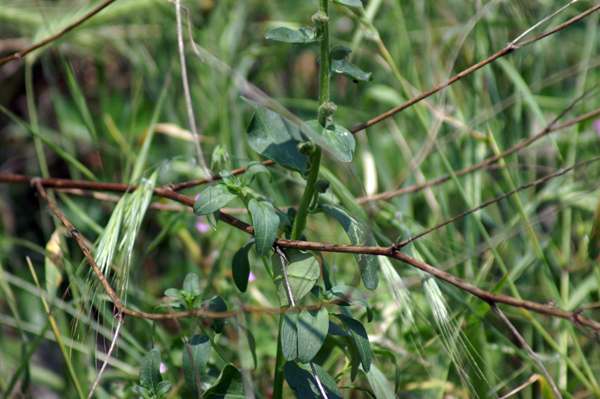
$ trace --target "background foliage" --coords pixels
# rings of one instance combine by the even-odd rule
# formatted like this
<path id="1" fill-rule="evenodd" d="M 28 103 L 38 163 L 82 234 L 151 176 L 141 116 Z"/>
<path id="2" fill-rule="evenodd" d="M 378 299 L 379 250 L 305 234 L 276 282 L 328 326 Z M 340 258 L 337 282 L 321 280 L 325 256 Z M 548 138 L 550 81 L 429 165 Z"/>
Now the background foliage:
<path id="1" fill-rule="evenodd" d="M 497 61 L 429 99 L 356 135 L 357 146 L 352 164 L 343 164 L 326 154 L 321 174 L 332 182 L 331 197 L 369 225 L 380 245 L 390 245 L 548 173 L 596 157 L 600 146 L 598 122 L 586 121 L 553 134 L 504 159 L 506 168 L 487 168 L 424 190 L 358 205 L 355 199 L 408 186 L 469 167 L 536 134 L 598 81 L 597 12 L 580 22 Z M 0 103 L 40 133 L 37 137 L 2 113 L 0 117 L 0 172 L 129 183 L 153 123 L 157 122 L 142 175 L 148 177 L 158 167 L 157 184 L 177 183 L 201 177 L 189 133 L 177 53 L 174 4 L 162 0 L 119 0 L 62 39 L 0 69 Z M 364 322 L 374 354 L 373 363 L 400 397 L 497 397 L 526 384 L 517 395 L 526 399 L 548 394 L 545 379 L 504 324 L 480 301 L 444 283 L 436 284 L 408 266 L 394 263 L 398 277 L 384 265 L 377 291 L 365 290 L 352 254 L 326 254 L 334 282 L 361 288 L 375 315 L 369 324 L 364 306 L 351 309 Z M 522 192 L 421 238 L 405 251 L 480 287 L 573 310 L 600 301 L 599 265 L 588 257 L 588 244 L 598 197 L 598 167 L 594 164 Z M 351 62 L 374 74 L 372 81 L 356 84 L 343 76 L 332 80 L 331 99 L 339 106 L 334 121 L 348 128 L 377 116 L 489 56 L 559 7 L 554 1 L 369 1 L 359 15 L 331 3 L 332 43 L 352 48 Z M 29 256 L 45 290 L 78 379 L 87 394 L 110 340 L 111 310 L 100 308 L 93 313 L 77 311 L 82 298 L 66 288 L 80 286 L 86 274 L 75 275 L 83 256 L 29 187 L 4 184 L 0 185 L 1 340 L 0 385 L 3 395 L 15 370 L 26 367 L 17 385 L 37 398 L 75 397 L 75 389 L 48 325 L 48 319 L 25 258 Z M 308 27 L 317 1 L 186 0 L 193 39 L 203 48 L 204 62 L 194 54 L 185 29 L 191 92 L 203 150 L 208 160 L 218 144 L 227 149 L 231 169 L 262 160 L 248 145 L 244 133 L 254 110 L 240 99 L 246 79 L 304 120 L 315 119 L 318 106 L 318 47 L 288 45 L 267 40 L 264 33 L 277 26 Z M 252 250 L 249 263 L 255 279 L 241 295 L 231 276 L 231 260 L 248 236 L 222 223 L 214 233 L 203 220 L 186 211 L 150 208 L 137 234 L 128 290 L 128 306 L 152 312 L 167 288 L 181 289 L 187 273 L 197 273 L 202 298 L 220 295 L 233 310 L 243 304 L 277 309 L 279 301 L 270 276 Z M 598 339 L 580 332 L 573 324 L 502 307 L 558 384 L 565 397 L 600 397 Z M 156 323 L 128 318 L 96 397 L 135 397 L 132 387 L 140 384 L 137 369 L 152 346 L 161 350 L 165 378 L 174 384 L 169 397 L 184 397 L 182 330 L 187 337 L 213 325 L 207 319 L 201 327 L 189 321 Z M 97 4 L 84 1 L 3 1 L 0 5 L 0 52 L 10 54 L 77 20 Z M 270 398 L 278 321 L 274 315 L 258 310 L 235 319 L 253 334 L 256 350 L 232 323 L 213 339 L 225 356 L 249 371 L 257 393 Z M 105 227 L 114 207 L 112 199 L 57 192 L 60 207 L 85 238 L 93 242 Z M 300 175 L 274 166 L 272 182 L 258 174 L 252 188 L 281 209 L 297 204 L 303 190 Z M 345 397 L 367 397 L 361 388 L 383 395 L 363 374 L 352 384 L 341 348 L 333 346 L 314 361 L 337 380 Z M 347 244 L 343 229 L 330 217 L 320 214 L 311 217 L 305 234 L 309 240 Z M 596 109 L 594 91 L 575 105 L 563 121 Z M 555 26 L 591 6 L 578 1 L 544 27 Z M 213 382 L 226 364 L 213 350 L 206 369 Z M 55 260 L 66 278 L 57 285 L 47 276 Z M 195 186 L 182 192 L 193 198 L 203 189 Z M 242 202 L 232 202 L 228 207 L 243 208 Z M 599 319 L 592 309 L 585 315 Z"/>

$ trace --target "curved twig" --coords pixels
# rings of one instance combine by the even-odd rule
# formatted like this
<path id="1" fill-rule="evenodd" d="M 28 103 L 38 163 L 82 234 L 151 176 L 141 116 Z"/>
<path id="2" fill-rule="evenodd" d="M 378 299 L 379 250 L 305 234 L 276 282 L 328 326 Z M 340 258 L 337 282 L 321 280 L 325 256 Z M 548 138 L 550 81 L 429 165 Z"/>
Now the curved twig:
<path id="1" fill-rule="evenodd" d="M 406 263 L 477 297 L 487 302 L 501 303 L 511 306 L 530 310 L 544 315 L 566 319 L 576 324 L 600 331 L 600 323 L 582 316 L 578 310 L 573 312 L 557 309 L 548 305 L 500 294 L 495 294 L 481 289 L 448 273 L 400 251 L 395 246 L 385 247 L 335 244 L 278 239 L 273 244 L 285 248 L 331 252 L 386 256 Z M 207 312 L 202 309 L 192 312 L 183 312 L 175 314 L 157 314 L 134 311 L 125 307 L 101 272 L 83 241 L 79 233 L 48 196 L 44 188 L 44 183 L 47 179 L 51 183 L 61 179 L 52 179 L 32 178 L 25 176 L 20 176 L 20 183 L 27 181 L 34 185 L 39 193 L 69 230 L 82 250 L 107 293 L 119 311 L 126 315 L 154 320 L 201 316 L 212 317 L 223 317 L 225 313 Z M 191 198 L 177 193 L 169 189 L 155 188 L 154 194 L 175 200 L 189 206 L 193 205 L 195 201 Z M 219 219 L 249 234 L 255 233 L 253 227 L 225 213 L 221 213 Z"/>

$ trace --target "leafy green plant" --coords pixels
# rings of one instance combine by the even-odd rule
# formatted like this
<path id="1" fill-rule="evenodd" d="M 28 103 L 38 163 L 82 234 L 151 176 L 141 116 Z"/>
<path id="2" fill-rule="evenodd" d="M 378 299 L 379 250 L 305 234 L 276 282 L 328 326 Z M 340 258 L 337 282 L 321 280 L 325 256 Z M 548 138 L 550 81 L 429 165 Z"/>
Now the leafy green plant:
<path id="1" fill-rule="evenodd" d="M 362 245 L 373 243 L 367 230 L 340 208 L 322 204 L 318 194 L 325 192 L 329 184 L 328 180 L 318 180 L 322 148 L 342 162 L 351 162 L 355 148 L 355 138 L 346 128 L 332 123 L 332 115 L 338 109 L 329 99 L 330 75 L 344 75 L 356 80 L 370 80 L 371 75 L 365 73 L 345 59 L 352 50 L 343 46 L 330 47 L 328 1 L 321 1 L 319 11 L 312 17 L 315 27 L 296 30 L 276 28 L 264 34 L 267 39 L 294 44 L 320 42 L 320 103 L 317 111 L 319 119 L 302 122 L 300 126 L 281 115 L 249 99 L 244 99 L 255 111 L 246 133 L 249 145 L 257 152 L 280 165 L 302 174 L 308 180 L 298 211 L 293 213 L 277 212 L 270 202 L 262 200 L 248 188 L 258 173 L 266 173 L 272 181 L 270 171 L 260 163 L 250 163 L 241 177 L 234 176 L 228 169 L 220 172 L 223 181 L 207 188 L 199 194 L 193 210 L 198 216 L 210 216 L 212 226 L 216 227 L 220 210 L 236 198 L 243 202 L 251 216 L 255 239 L 237 251 L 232 262 L 232 276 L 241 293 L 247 290 L 249 275 L 248 249 L 254 245 L 258 257 L 265 257 L 271 252 L 280 227 L 290 232 L 289 237 L 294 240 L 301 239 L 308 214 L 326 211 L 341 223 L 353 244 Z M 317 283 L 322 268 L 329 267 L 322 259 L 308 252 L 294 251 L 284 252 L 277 247 L 271 258 L 273 281 L 282 307 L 275 378 L 274 397 L 281 398 L 283 369 L 288 382 L 300 399 L 306 395 L 297 388 L 314 382 L 322 389 L 320 381 L 325 378 L 327 388 L 335 385 L 334 381 L 321 367 L 317 373 L 312 361 L 321 348 L 328 334 L 330 322 L 327 308 L 323 307 L 313 310 L 299 308 L 299 301 L 316 288 L 317 299 L 326 299 Z M 359 362 L 368 374 L 371 363 L 371 350 L 366 332 L 362 324 L 347 312 L 336 315 L 349 333 L 347 340 L 360 356 L 349 358 L 352 368 L 352 381 L 356 378 Z M 365 286 L 371 290 L 377 287 L 377 263 L 373 256 L 356 255 Z M 343 297 L 344 287 L 331 287 L 331 282 L 325 281 L 330 296 L 336 294 Z M 286 366 L 281 359 L 311 366 Z M 346 4 L 342 2 L 343 6 L 362 7 L 362 3 Z"/>

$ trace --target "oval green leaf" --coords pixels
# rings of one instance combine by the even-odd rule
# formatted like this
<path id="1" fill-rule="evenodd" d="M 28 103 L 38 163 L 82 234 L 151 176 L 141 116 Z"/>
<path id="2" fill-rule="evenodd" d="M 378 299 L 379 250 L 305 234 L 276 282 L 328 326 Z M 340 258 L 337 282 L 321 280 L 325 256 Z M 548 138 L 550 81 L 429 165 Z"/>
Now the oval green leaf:
<path id="1" fill-rule="evenodd" d="M 258 201 L 254 199 L 249 201 L 248 209 L 251 214 L 254 225 L 254 230 L 257 254 L 262 257 L 269 253 L 276 238 L 279 225 L 279 219 L 272 204 L 266 201 Z"/>
<path id="2" fill-rule="evenodd" d="M 209 311 L 214 312 L 227 312 L 227 306 L 224 300 L 219 296 L 214 296 L 203 301 L 201 307 Z M 222 332 L 225 325 L 225 318 L 214 318 L 213 320 L 215 332 L 218 334 Z"/>
<path id="3" fill-rule="evenodd" d="M 317 36 L 316 32 L 313 28 L 309 27 L 305 27 L 297 30 L 293 30 L 285 27 L 279 27 L 268 31 L 265 35 L 266 39 L 295 44 L 309 43 L 321 40 L 321 38 Z"/>
<path id="4" fill-rule="evenodd" d="M 142 360 L 139 371 L 140 385 L 150 392 L 156 392 L 158 385 L 162 380 L 160 369 L 161 357 L 159 349 L 151 349 Z"/>
<path id="5" fill-rule="evenodd" d="M 322 207 L 324 211 L 332 215 L 342 226 L 346 232 L 350 242 L 354 245 L 375 245 L 374 240 L 369 231 L 364 225 L 348 215 L 346 212 L 339 208 L 330 205 L 326 205 Z M 357 254 L 355 256 L 358 262 L 363 282 L 366 288 L 372 290 L 376 288 L 378 284 L 378 263 L 376 257 L 371 255 Z"/>
<path id="6" fill-rule="evenodd" d="M 376 399 L 397 399 L 397 397 L 389 383 L 387 377 L 373 364 L 369 372 L 367 372 L 367 377 L 373 391 L 375 395 Z"/>
<path id="7" fill-rule="evenodd" d="M 262 155 L 287 168 L 306 174 L 307 164 L 308 160 L 307 156 L 298 151 L 298 144 L 307 141 L 297 126 L 287 119 L 273 111 L 248 99 L 243 97 L 241 98 L 254 108 L 255 113 L 247 129 L 247 139 L 250 146 L 256 151 Z"/>
<path id="8" fill-rule="evenodd" d="M 218 222 L 220 217 L 220 209 L 216 211 L 211 213 L 206 214 L 205 216 L 207 221 L 212 229 L 216 231 L 218 226 Z"/>
<path id="9" fill-rule="evenodd" d="M 345 60 L 349 55 L 352 51 L 351 49 L 342 45 L 336 45 L 330 49 L 330 56 L 332 60 Z"/>
<path id="10" fill-rule="evenodd" d="M 371 366 L 371 348 L 365 328 L 359 321 L 346 315 L 336 314 L 336 317 L 342 321 L 349 331 L 356 344 L 363 368 L 368 373 Z"/>
<path id="11" fill-rule="evenodd" d="M 200 195 L 193 206 L 194 213 L 198 215 L 206 215 L 217 211 L 224 206 L 237 197 L 237 193 L 232 190 L 226 185 L 222 183 L 206 188 Z"/>
<path id="12" fill-rule="evenodd" d="M 183 357 L 182 362 L 184 375 L 187 386 L 193 394 L 194 398 L 198 396 L 197 383 L 198 379 L 195 376 L 202 377 L 206 365 L 211 353 L 211 344 L 209 339 L 207 336 L 195 335 L 189 339 L 183 351 Z"/>
<path id="13" fill-rule="evenodd" d="M 310 367 L 311 366 L 299 364 L 292 362 L 287 362 L 285 366 L 285 376 L 289 386 L 295 391 L 296 398 L 301 399 L 323 399 L 319 387 Z M 317 375 L 329 399 L 342 399 L 342 393 L 332 377 L 322 368 L 318 364 L 313 364 Z"/>
<path id="14" fill-rule="evenodd" d="M 342 162 L 351 162 L 355 146 L 356 146 L 354 137 L 348 130 L 341 126 L 332 124 L 325 128 L 316 120 L 306 121 L 305 124 L 311 131 L 316 133 L 319 137 L 315 137 L 314 133 L 309 136 L 315 141 L 315 142 L 333 155 Z"/>
<path id="15" fill-rule="evenodd" d="M 204 399 L 236 399 L 245 398 L 241 373 L 239 369 L 230 363 L 225 365 L 217 381 L 208 389 L 204 393 Z"/>
<path id="16" fill-rule="evenodd" d="M 200 295 L 199 283 L 199 279 L 197 274 L 193 273 L 189 273 L 186 277 L 183 284 L 183 292 L 187 292 L 188 296 L 194 298 Z"/>
<path id="17" fill-rule="evenodd" d="M 298 360 L 303 363 L 307 363 L 313 359 L 324 343 L 329 327 L 329 320 L 328 313 L 326 308 L 322 308 L 318 310 L 311 310 L 303 309 L 298 319 L 297 329 L 298 335 Z"/>
<path id="18" fill-rule="evenodd" d="M 298 355 L 298 333 L 297 328 L 299 316 L 299 312 L 297 308 L 293 307 L 285 311 L 281 333 L 282 335 L 281 339 L 282 347 L 282 351 L 286 360 L 291 361 L 295 359 Z"/>
<path id="19" fill-rule="evenodd" d="M 293 297 L 296 303 L 309 293 L 315 284 L 320 274 L 320 268 L 317 260 L 311 253 L 305 253 L 295 250 L 289 250 L 287 253 L 289 260 L 289 264 L 286 269 Z M 280 301 L 280 306 L 289 306 L 290 304 L 279 253 L 272 256 L 272 263 L 274 274 L 274 279 Z"/>
<path id="20" fill-rule="evenodd" d="M 373 77 L 372 73 L 363 71 L 355 65 L 347 61 L 342 59 L 343 60 L 332 60 L 331 64 L 330 75 L 342 75 L 356 81 L 372 81 Z"/>
<path id="21" fill-rule="evenodd" d="M 160 399 L 169 392 L 171 391 L 172 387 L 172 385 L 170 381 L 163 381 L 158 384 L 157 389 L 155 395 L 156 399 Z"/>
<path id="22" fill-rule="evenodd" d="M 229 187 L 235 190 L 235 189 L 239 188 L 243 185 L 242 184 L 241 180 L 237 176 L 232 174 L 229 170 L 224 170 L 220 172 L 219 173 L 219 174 L 222 178 L 223 182 Z"/>
<path id="23" fill-rule="evenodd" d="M 250 273 L 250 266 L 248 256 L 250 249 L 254 244 L 254 240 L 253 240 L 247 244 L 243 247 L 238 250 L 234 255 L 232 262 L 232 273 L 234 281 L 237 287 L 241 292 L 245 292 L 249 281 Z"/>

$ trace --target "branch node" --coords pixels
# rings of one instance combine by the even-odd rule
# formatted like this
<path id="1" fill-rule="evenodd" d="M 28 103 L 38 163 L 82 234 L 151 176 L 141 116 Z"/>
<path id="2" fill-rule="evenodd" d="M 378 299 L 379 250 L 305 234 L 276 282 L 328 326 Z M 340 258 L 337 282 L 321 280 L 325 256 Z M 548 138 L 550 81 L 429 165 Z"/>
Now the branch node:
<path id="1" fill-rule="evenodd" d="M 43 185 L 42 183 L 42 179 L 39 177 L 35 177 L 30 180 L 30 186 L 34 188 L 39 184 L 39 185 Z"/>

